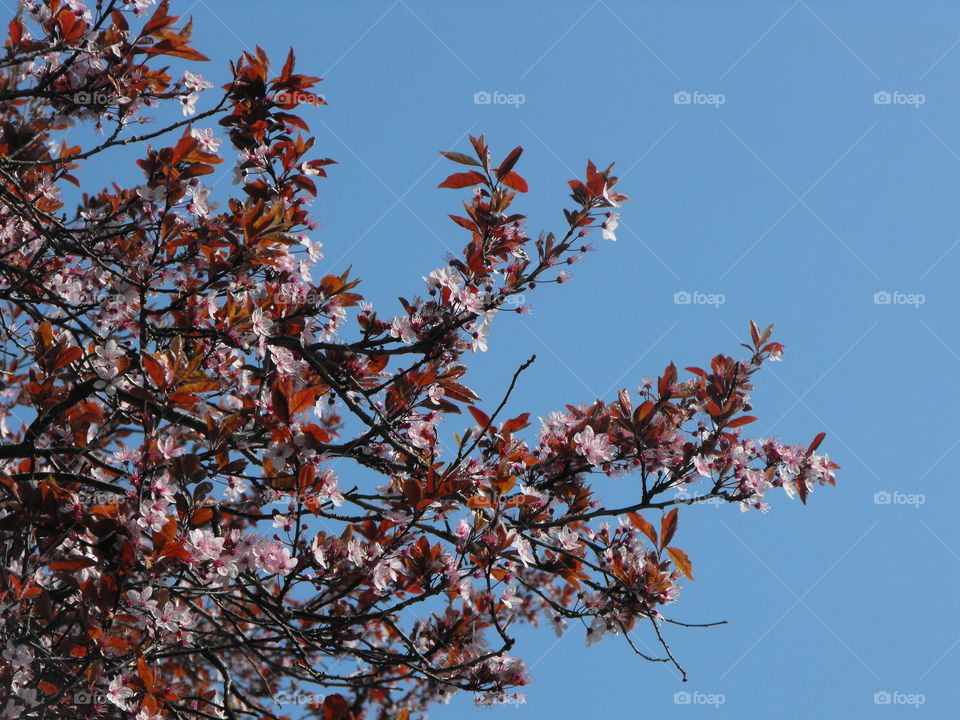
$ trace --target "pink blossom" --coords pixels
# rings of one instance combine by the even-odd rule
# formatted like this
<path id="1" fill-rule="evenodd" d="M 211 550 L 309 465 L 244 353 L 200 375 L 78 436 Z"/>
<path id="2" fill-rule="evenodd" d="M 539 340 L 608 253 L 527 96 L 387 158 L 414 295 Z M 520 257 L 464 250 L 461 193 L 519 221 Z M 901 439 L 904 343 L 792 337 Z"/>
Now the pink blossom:
<path id="1" fill-rule="evenodd" d="M 157 607 L 157 601 L 151 599 L 153 588 L 148 586 L 141 591 L 131 590 L 127 590 L 127 603 L 129 607 L 146 610 L 152 613 L 156 611 Z"/>
<path id="2" fill-rule="evenodd" d="M 554 533 L 561 546 L 566 550 L 571 552 L 579 549 L 580 545 L 580 536 L 568 526 L 564 526 Z"/>
<path id="3" fill-rule="evenodd" d="M 273 526 L 286 532 L 290 532 L 293 528 L 294 524 L 294 520 L 292 516 L 278 513 L 273 517 Z"/>
<path id="4" fill-rule="evenodd" d="M 387 593 L 388 584 L 396 580 L 398 576 L 398 571 L 403 568 L 403 563 L 397 558 L 381 559 L 374 569 L 372 580 L 374 586 L 378 593 L 383 594 Z"/>
<path id="5" fill-rule="evenodd" d="M 596 435 L 592 427 L 588 425 L 582 431 L 575 434 L 573 438 L 578 452 L 585 457 L 590 464 L 595 466 L 608 461 L 613 457 L 613 448 L 610 444 L 606 434 Z"/>
<path id="6" fill-rule="evenodd" d="M 612 212 L 607 214 L 607 220 L 601 224 L 602 232 L 602 236 L 604 240 L 617 241 L 615 230 L 618 228 L 620 215 L 619 213 Z"/>
<path id="7" fill-rule="evenodd" d="M 227 480 L 227 487 L 224 492 L 224 496 L 227 500 L 236 501 L 247 489 L 246 483 L 243 479 L 231 476 Z"/>
<path id="8" fill-rule="evenodd" d="M 201 75 L 193 73 L 189 71 L 184 71 L 183 82 L 186 87 L 195 93 L 201 92 L 205 89 L 213 87 L 213 84 L 205 81 Z"/>
<path id="9" fill-rule="evenodd" d="M 711 461 L 701 455 L 697 455 L 694 459 L 694 466 L 699 476 L 707 477 L 711 477 L 712 474 Z"/>
<path id="10" fill-rule="evenodd" d="M 366 552 L 356 537 L 352 537 L 348 542 L 347 549 L 347 557 L 350 562 L 358 566 L 363 565 L 366 561 Z"/>
<path id="11" fill-rule="evenodd" d="M 296 559 L 291 557 L 288 548 L 281 543 L 273 541 L 264 541 L 261 547 L 256 548 L 256 563 L 259 568 L 268 574 L 274 574 L 287 575 L 295 569 L 298 563 Z"/>
<path id="12" fill-rule="evenodd" d="M 195 621 L 186 605 L 177 605 L 173 602 L 167 602 L 162 609 L 154 613 L 157 622 L 157 626 L 161 629 L 170 632 L 177 632 L 183 629 L 192 627 Z"/>
<path id="13" fill-rule="evenodd" d="M 207 529 L 195 529 L 189 531 L 188 540 L 188 548 L 194 560 L 200 562 L 215 559 L 219 557 L 222 551 L 224 542 L 224 538 L 215 536 L 211 530 Z"/>
<path id="14" fill-rule="evenodd" d="M 119 675 L 110 681 L 106 695 L 107 700 L 123 710 L 130 710 L 133 705 L 127 700 L 136 694 L 122 682 L 124 681 Z"/>
<path id="15" fill-rule="evenodd" d="M 179 99 L 182 105 L 182 111 L 184 116 L 194 115 L 196 112 L 196 103 L 199 98 L 198 93 L 189 93 L 191 94 L 179 96 Z"/>
<path id="16" fill-rule="evenodd" d="M 118 365 L 117 360 L 125 354 L 113 339 L 109 339 L 103 346 L 98 346 L 95 350 L 98 360 L 94 363 L 99 376 L 106 380 L 114 378 L 118 372 Z"/>
<path id="17" fill-rule="evenodd" d="M 410 318 L 405 315 L 394 318 L 391 324 L 391 335 L 395 338 L 397 338 L 406 343 L 411 343 L 416 342 L 417 338 L 414 332 Z"/>
<path id="18" fill-rule="evenodd" d="M 184 452 L 183 447 L 175 442 L 173 438 L 167 436 L 157 440 L 157 448 L 163 457 L 169 459 L 182 456 Z"/>
<path id="19" fill-rule="evenodd" d="M 518 532 L 514 537 L 511 544 L 513 548 L 517 550 L 518 556 L 522 564 L 527 568 L 535 562 L 531 546 L 525 537 Z"/>
<path id="20" fill-rule="evenodd" d="M 141 516 L 137 521 L 138 525 L 152 532 L 159 532 L 166 524 L 168 518 L 167 509 L 167 503 L 154 502 L 148 503 L 143 503 L 140 510 Z"/>
<path id="21" fill-rule="evenodd" d="M 258 307 L 251 314 L 252 329 L 255 334 L 261 338 L 269 335 L 273 326 L 273 320 L 265 316 L 263 309 Z"/>
<path id="22" fill-rule="evenodd" d="M 190 135 L 197 140 L 199 146 L 202 151 L 210 153 L 215 153 L 221 144 L 221 140 L 215 137 L 213 129 L 203 129 L 191 128 Z"/>
<path id="23" fill-rule="evenodd" d="M 314 559 L 320 567 L 326 569 L 328 566 L 326 555 L 321 540 L 321 536 L 317 535 L 314 539 L 311 549 Z"/>

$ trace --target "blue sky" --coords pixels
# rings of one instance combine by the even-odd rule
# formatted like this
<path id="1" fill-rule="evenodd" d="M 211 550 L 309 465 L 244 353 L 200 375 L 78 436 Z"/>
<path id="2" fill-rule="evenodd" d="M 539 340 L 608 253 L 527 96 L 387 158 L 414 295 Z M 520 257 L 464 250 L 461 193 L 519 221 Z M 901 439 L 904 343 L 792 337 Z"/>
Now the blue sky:
<path id="1" fill-rule="evenodd" d="M 510 407 L 542 416 L 568 402 L 588 402 L 660 372 L 666 364 L 701 365 L 719 351 L 736 355 L 750 319 L 777 325 L 776 337 L 788 347 L 784 360 L 757 375 L 754 434 L 804 442 L 826 429 L 824 448 L 842 468 L 837 489 L 817 488 L 807 508 L 780 495 L 768 516 L 705 505 L 682 512 L 677 543 L 692 556 L 697 581 L 688 583 L 672 617 L 691 622 L 729 620 L 728 626 L 703 630 L 672 629 L 667 638 L 691 678 L 683 685 L 669 667 L 646 664 L 614 637 L 586 650 L 578 627 L 558 642 L 548 628 L 520 632 L 518 651 L 534 668 L 526 706 L 476 711 L 466 695 L 430 717 L 572 717 L 600 709 L 619 715 L 689 717 L 945 717 L 960 701 L 954 677 L 960 658 L 960 626 L 954 620 L 960 568 L 960 530 L 953 513 L 960 440 L 954 408 L 960 398 L 960 327 L 955 320 L 960 262 L 960 88 L 960 7 L 948 2 L 615 2 L 271 2 L 176 1 L 173 10 L 196 17 L 195 44 L 214 59 L 202 72 L 215 83 L 226 81 L 226 60 L 259 43 L 279 62 L 293 45 L 302 71 L 322 76 L 329 107 L 307 112 L 321 154 L 337 159 L 315 205 L 326 255 L 321 270 L 339 273 L 352 263 L 366 293 L 389 317 L 399 296 L 423 292 L 421 278 L 467 241 L 445 214 L 457 211 L 462 194 L 435 187 L 453 168 L 436 151 L 467 148 L 467 134 L 485 133 L 497 157 L 519 144 L 527 149 L 518 168 L 532 188 L 518 203 L 532 230 L 562 230 L 566 180 L 582 173 L 586 159 L 617 163 L 627 195 L 618 243 L 603 243 L 574 270 L 573 283 L 531 293 L 532 316 L 502 316 L 491 334 L 490 352 L 473 357 L 473 385 L 490 405 L 498 401 L 514 369 L 534 352 L 539 357 L 516 391 Z M 622 478 L 600 492 L 630 492 Z"/>

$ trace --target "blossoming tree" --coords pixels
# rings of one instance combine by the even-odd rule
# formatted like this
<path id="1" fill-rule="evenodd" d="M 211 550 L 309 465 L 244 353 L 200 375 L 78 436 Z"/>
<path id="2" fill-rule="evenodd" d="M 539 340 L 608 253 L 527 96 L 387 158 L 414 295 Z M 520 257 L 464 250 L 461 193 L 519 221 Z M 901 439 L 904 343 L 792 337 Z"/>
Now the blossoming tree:
<path id="1" fill-rule="evenodd" d="M 311 157 L 313 141 L 297 107 L 322 104 L 313 77 L 295 73 L 292 52 L 274 75 L 262 50 L 241 56 L 212 108 L 199 113 L 196 99 L 212 85 L 190 70 L 176 81 L 158 61 L 202 62 L 186 24 L 153 0 L 24 1 L 11 23 L 0 68 L 0 420 L 0 669 L 3 718 L 276 718 L 288 713 L 321 718 L 409 718 L 459 689 L 485 702 L 502 701 L 530 680 L 521 660 L 511 655 L 515 625 L 543 620 L 594 642 L 606 634 L 651 633 L 663 653 L 647 658 L 675 663 L 662 632 L 683 578 L 693 579 L 692 561 L 676 543 L 679 509 L 709 498 L 765 511 L 765 492 L 778 487 L 804 501 L 816 484 L 833 483 L 834 464 L 816 448 L 745 438 L 752 378 L 764 361 L 778 359 L 782 346 L 752 322 L 742 360 L 718 354 L 703 369 L 667 367 L 657 381 L 587 405 L 568 405 L 529 430 L 529 414 L 507 413 L 510 394 L 529 362 L 506 380 L 503 398 L 485 404 L 465 383 L 465 358 L 485 349 L 489 325 L 518 293 L 568 279 L 563 269 L 589 249 L 583 238 L 594 228 L 613 240 L 622 196 L 610 169 L 587 166 L 584 178 L 570 181 L 572 202 L 562 234 L 529 238 L 511 205 L 528 186 L 515 169 L 521 148 L 495 161 L 483 137 L 471 138 L 470 153 L 443 153 L 461 168 L 440 184 L 466 193 L 462 214 L 451 216 L 466 241 L 461 255 L 410 288 L 423 294 L 381 314 L 362 298 L 349 274 L 311 277 L 322 250 L 306 207 L 330 160 Z M 143 182 L 64 196 L 85 160 L 112 152 L 120 163 L 136 154 Z M 204 180 L 223 161 L 215 124 L 224 130 L 235 166 L 236 195 L 217 207 Z M 611 507 L 594 491 L 595 476 L 629 475 L 635 489 L 632 503 Z M 69 146 L 63 131 L 86 122 L 101 133 L 85 146 Z M 144 112 L 177 107 L 180 119 L 146 131 Z M 282 698 L 309 691 L 308 703 L 284 708 Z"/>

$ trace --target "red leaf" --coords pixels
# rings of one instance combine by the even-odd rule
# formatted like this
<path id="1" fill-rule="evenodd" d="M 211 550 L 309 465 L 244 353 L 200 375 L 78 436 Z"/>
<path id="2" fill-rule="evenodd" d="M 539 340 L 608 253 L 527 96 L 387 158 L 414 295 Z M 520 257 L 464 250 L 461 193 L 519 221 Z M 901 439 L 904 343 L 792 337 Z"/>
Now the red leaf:
<path id="1" fill-rule="evenodd" d="M 807 455 L 811 454 L 819 447 L 826 435 L 826 432 L 820 432 L 814 439 L 809 446 L 807 451 Z"/>
<path id="2" fill-rule="evenodd" d="M 141 31 L 143 35 L 150 35 L 155 31 L 172 23 L 176 18 L 168 15 L 169 5 L 168 0 L 162 0 L 158 5 L 155 11 L 149 21 L 145 25 Z"/>
<path id="3" fill-rule="evenodd" d="M 486 179 L 481 173 L 474 171 L 460 173 L 455 173 L 451 175 L 438 186 L 440 188 L 451 188 L 456 189 L 470 187 L 482 183 L 486 183 Z"/>
<path id="4" fill-rule="evenodd" d="M 407 501 L 410 506 L 416 508 L 423 498 L 423 494 L 421 486 L 419 482 L 413 478 L 409 478 L 403 482 L 404 495 Z"/>
<path id="5" fill-rule="evenodd" d="M 98 564 L 95 559 L 83 557 L 83 558 L 66 560 L 54 561 L 49 564 L 50 571 L 73 571 L 78 570 Z"/>
<path id="6" fill-rule="evenodd" d="M 286 424 L 290 424 L 290 411 L 288 399 L 285 393 L 282 384 L 275 384 L 271 391 L 271 395 L 274 413 L 276 417 Z"/>
<path id="7" fill-rule="evenodd" d="M 463 227 L 474 232 L 478 231 L 476 224 L 472 221 L 465 218 L 453 215 L 448 215 L 454 222 Z"/>
<path id="8" fill-rule="evenodd" d="M 490 423 L 490 418 L 484 412 L 473 406 L 469 406 L 468 408 L 471 414 L 481 428 L 487 427 Z"/>
<path id="9" fill-rule="evenodd" d="M 660 379 L 658 385 L 658 391 L 661 398 L 669 397 L 671 387 L 674 383 L 677 376 L 676 366 L 672 363 L 665 369 L 663 376 Z"/>
<path id="10" fill-rule="evenodd" d="M 519 146 L 512 150 L 496 170 L 496 174 L 499 179 L 503 179 L 505 175 L 509 174 L 519 159 L 523 151 L 523 147 Z"/>
<path id="11" fill-rule="evenodd" d="M 526 193 L 528 190 L 528 184 L 520 175 L 514 172 L 510 172 L 500 179 L 507 186 L 516 191 Z"/>
<path id="12" fill-rule="evenodd" d="M 662 518 L 661 524 L 660 547 L 662 548 L 668 545 L 677 530 L 678 520 L 678 510 L 675 508 Z"/>
<path id="13" fill-rule="evenodd" d="M 530 414 L 529 413 L 525 413 L 517 417 L 509 420 L 503 425 L 502 430 L 511 433 L 521 429 L 529 425 L 528 419 Z"/>
<path id="14" fill-rule="evenodd" d="M 725 427 L 729 429 L 739 427 L 748 424 L 757 420 L 757 418 L 753 416 L 747 415 L 743 415 L 728 422 Z"/>
<path id="15" fill-rule="evenodd" d="M 480 167 L 481 166 L 479 162 L 473 158 L 462 153 L 449 151 L 441 151 L 441 154 L 448 159 L 461 164 Z"/>

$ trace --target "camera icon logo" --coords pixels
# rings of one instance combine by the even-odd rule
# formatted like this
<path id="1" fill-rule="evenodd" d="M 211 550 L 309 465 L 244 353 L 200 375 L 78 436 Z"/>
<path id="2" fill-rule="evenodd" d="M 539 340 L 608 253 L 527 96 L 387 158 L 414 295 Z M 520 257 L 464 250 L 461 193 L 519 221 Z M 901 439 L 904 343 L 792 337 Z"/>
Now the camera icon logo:
<path id="1" fill-rule="evenodd" d="M 486 105 L 491 104 L 492 100 L 492 96 L 490 92 L 486 91 L 476 91 L 473 96 L 473 100 L 474 104 L 481 105 Z"/>
<path id="2" fill-rule="evenodd" d="M 892 103 L 892 94 L 887 91 L 879 91 L 874 93 L 873 98 L 874 104 L 881 105 L 888 105 Z"/>
<path id="3" fill-rule="evenodd" d="M 881 505 L 887 505 L 892 503 L 892 494 L 887 491 L 879 491 L 874 494 L 874 504 Z"/>
<path id="4" fill-rule="evenodd" d="M 691 304 L 692 298 L 691 294 L 687 291 L 679 291 L 674 294 L 674 304 L 681 305 Z"/>
<path id="5" fill-rule="evenodd" d="M 79 691 L 73 694 L 73 702 L 78 705 L 88 705 L 93 703 L 93 696 L 91 692 L 85 691 Z"/>
<path id="6" fill-rule="evenodd" d="M 673 698 L 674 704 L 683 705 L 690 704 L 692 697 L 690 692 L 684 691 L 679 691 L 674 694 Z"/>
<path id="7" fill-rule="evenodd" d="M 879 291 L 874 293 L 873 300 L 874 304 L 880 305 L 884 305 L 891 304 L 892 296 L 890 292 L 886 291 Z"/>
<path id="8" fill-rule="evenodd" d="M 891 704 L 892 698 L 890 693 L 886 691 L 880 691 L 874 694 L 874 704 L 881 705 Z"/>
<path id="9" fill-rule="evenodd" d="M 686 105 L 691 104 L 692 100 L 692 96 L 690 92 L 686 91 L 679 91 L 673 94 L 673 100 L 674 104 L 679 105 Z"/>

